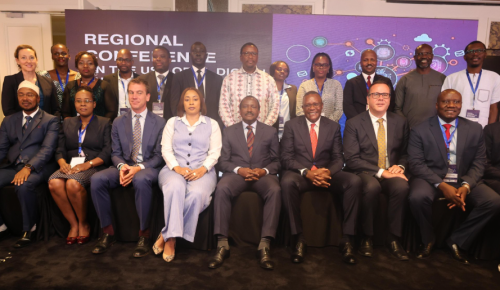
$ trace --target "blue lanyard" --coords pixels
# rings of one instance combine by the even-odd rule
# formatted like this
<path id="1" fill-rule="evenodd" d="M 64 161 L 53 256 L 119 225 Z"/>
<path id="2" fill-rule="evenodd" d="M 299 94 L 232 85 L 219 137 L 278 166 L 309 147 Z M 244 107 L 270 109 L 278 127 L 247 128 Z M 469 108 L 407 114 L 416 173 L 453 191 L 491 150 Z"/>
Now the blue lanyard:
<path id="1" fill-rule="evenodd" d="M 78 131 L 79 136 L 78 143 L 79 148 L 78 149 L 78 155 L 80 156 L 82 152 L 82 138 L 90 124 L 94 117 L 94 115 L 93 114 L 89 122 L 86 127 L 82 132 L 81 127 L 81 125 Z M 80 117 L 80 121 L 81 123 L 81 119 Z"/>
<path id="2" fill-rule="evenodd" d="M 70 72 L 68 69 L 68 71 L 65 84 L 62 83 L 59 73 L 56 68 L 56 72 L 58 79 L 59 83 L 63 91 L 64 91 L 65 87 L 65 86 L 68 82 L 69 80 L 69 76 Z"/>
<path id="3" fill-rule="evenodd" d="M 157 84 L 158 100 L 158 102 L 161 102 L 161 98 L 162 96 L 160 94 L 161 86 L 166 82 L 167 78 L 167 76 L 165 76 L 165 77 L 161 82 L 159 85 L 156 79 Z"/>
<path id="4" fill-rule="evenodd" d="M 465 72 L 469 82 L 471 90 L 472 90 L 473 94 L 473 108 L 474 110 L 475 96 L 475 95 L 478 89 L 482 73 L 482 68 L 479 74 L 478 80 L 477 81 L 475 89 L 472 83 L 471 79 L 467 70 L 466 68 Z"/>
<path id="5" fill-rule="evenodd" d="M 125 86 L 123 81 L 120 77 L 120 79 L 123 89 L 125 96 L 125 107 L 129 108 L 128 107 L 127 102 L 127 96 L 128 94 L 126 88 L 125 90 Z"/>
<path id="6" fill-rule="evenodd" d="M 85 85 L 90 86 L 90 84 L 94 81 L 95 77 L 93 77 L 88 84 Z M 80 85 L 82 81 L 80 78 Z"/>
<path id="7" fill-rule="evenodd" d="M 319 90 L 319 87 L 316 81 L 316 79 L 314 79 L 317 89 L 318 93 L 322 99 L 322 95 L 326 80 L 325 81 L 323 84 L 322 88 L 323 89 Z"/>
<path id="8" fill-rule="evenodd" d="M 447 156 L 449 163 L 450 161 L 450 145 L 454 135 L 458 128 L 458 118 L 456 118 L 455 123 L 455 129 L 452 133 L 451 131 L 450 137 L 451 138 L 447 139 L 444 126 L 441 123 L 440 125 L 443 136 L 447 149 Z"/>
<path id="9" fill-rule="evenodd" d="M 206 71 L 203 75 L 201 79 L 202 80 L 198 80 L 198 79 L 195 72 L 193 68 L 191 67 L 192 72 L 197 84 L 197 88 L 199 88 L 203 83 L 206 73 Z"/>

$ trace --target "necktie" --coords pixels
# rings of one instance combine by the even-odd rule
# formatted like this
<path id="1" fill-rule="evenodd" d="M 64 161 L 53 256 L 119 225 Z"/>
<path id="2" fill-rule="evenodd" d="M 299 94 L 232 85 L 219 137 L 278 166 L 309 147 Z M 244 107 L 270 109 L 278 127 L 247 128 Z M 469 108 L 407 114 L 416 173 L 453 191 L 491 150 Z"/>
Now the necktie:
<path id="1" fill-rule="evenodd" d="M 204 90 L 203 81 L 198 87 L 198 89 L 203 96 L 204 94 Z M 199 68 L 197 71 L 197 82 L 201 81 L 202 77 L 201 75 L 201 71 Z"/>
<path id="2" fill-rule="evenodd" d="M 371 76 L 368 76 L 367 79 L 367 83 L 368 89 L 367 89 L 368 91 L 371 86 L 371 80 L 370 82 Z"/>
<path id="3" fill-rule="evenodd" d="M 133 131 L 133 144 L 132 153 L 131 157 L 134 162 L 137 163 L 137 157 L 139 153 L 139 149 L 141 144 L 141 127 L 139 119 L 140 119 L 141 115 L 137 114 L 136 113 L 135 118 L 136 118 Z"/>
<path id="4" fill-rule="evenodd" d="M 252 126 L 247 126 L 248 131 L 247 134 L 247 145 L 250 157 L 252 157 L 253 149 L 254 138 L 254 134 L 252 128 Z"/>
<path id="5" fill-rule="evenodd" d="M 315 124 L 311 124 L 310 136 L 312 148 L 313 159 L 314 159 L 316 150 L 317 148 L 318 139 L 317 134 L 314 128 L 315 126 Z M 314 164 L 311 169 L 312 170 L 316 170 L 317 168 Z"/>
<path id="6" fill-rule="evenodd" d="M 380 124 L 379 125 L 377 137 L 378 149 L 379 156 L 378 163 L 379 168 L 384 169 L 386 169 L 386 146 L 385 129 L 383 123 L 383 119 L 381 118 L 376 121 Z"/>
<path id="7" fill-rule="evenodd" d="M 164 76 L 160 74 L 159 74 L 157 78 L 158 78 L 158 84 L 160 84 L 160 90 L 159 95 L 161 100 L 163 95 L 164 89 L 166 83 L 167 82 L 163 83 L 162 82 L 164 78 Z"/>
<path id="8" fill-rule="evenodd" d="M 25 117 L 26 121 L 22 129 L 22 133 L 24 136 L 24 134 L 28 127 L 32 119 L 32 117 L 31 116 L 27 116 Z"/>
<path id="9" fill-rule="evenodd" d="M 443 124 L 443 128 L 444 126 L 446 130 L 445 129 L 445 133 L 448 140 L 450 137 L 450 129 L 452 125 L 450 124 Z"/>

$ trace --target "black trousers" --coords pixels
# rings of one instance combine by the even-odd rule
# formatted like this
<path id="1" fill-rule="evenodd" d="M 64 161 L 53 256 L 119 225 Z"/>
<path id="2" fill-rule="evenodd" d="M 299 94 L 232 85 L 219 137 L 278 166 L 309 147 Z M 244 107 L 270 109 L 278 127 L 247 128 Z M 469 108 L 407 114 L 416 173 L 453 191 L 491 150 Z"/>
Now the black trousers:
<path id="1" fill-rule="evenodd" d="M 363 191 L 361 203 L 362 227 L 364 235 L 373 236 L 373 226 L 375 213 L 378 207 L 379 196 L 380 192 L 388 196 L 388 211 L 389 233 L 401 238 L 404 215 L 405 204 L 409 193 L 409 185 L 406 180 L 399 178 L 384 179 L 379 180 L 373 176 L 363 173 L 357 175 L 361 178 L 363 186 Z"/>
<path id="2" fill-rule="evenodd" d="M 278 179 L 276 175 L 265 175 L 257 181 L 245 181 L 243 177 L 232 172 L 225 173 L 217 185 L 214 201 L 214 234 L 219 235 L 228 236 L 232 205 L 231 200 L 240 195 L 243 191 L 248 190 L 254 191 L 260 195 L 264 201 L 263 218 L 261 237 L 275 237 L 278 224 L 281 207 L 281 190 Z"/>
<path id="3" fill-rule="evenodd" d="M 465 221 L 451 235 L 451 240 L 464 250 L 468 250 L 477 236 L 490 219 L 500 212 L 500 196 L 483 182 L 479 182 L 471 191 L 465 200 L 466 204 L 474 206 L 472 210 Z M 409 199 L 412 212 L 420 227 L 422 238 L 422 242 L 425 244 L 435 241 L 435 236 L 432 225 L 432 204 L 435 198 L 443 196 L 442 192 L 433 185 L 422 179 L 414 178 L 410 184 L 410 192 Z M 456 211 L 462 209 L 452 209 Z"/>
<path id="4" fill-rule="evenodd" d="M 303 232 L 302 222 L 300 212 L 300 193 L 313 190 L 327 190 L 333 193 L 343 194 L 343 209 L 344 213 L 343 228 L 343 234 L 355 235 L 356 231 L 356 226 L 362 185 L 361 180 L 357 175 L 350 173 L 341 171 L 333 175 L 330 181 L 331 186 L 327 189 L 314 186 L 310 181 L 303 177 L 298 173 L 294 171 L 284 171 L 281 183 L 284 210 L 286 211 L 290 220 L 291 233 L 295 235 Z"/>

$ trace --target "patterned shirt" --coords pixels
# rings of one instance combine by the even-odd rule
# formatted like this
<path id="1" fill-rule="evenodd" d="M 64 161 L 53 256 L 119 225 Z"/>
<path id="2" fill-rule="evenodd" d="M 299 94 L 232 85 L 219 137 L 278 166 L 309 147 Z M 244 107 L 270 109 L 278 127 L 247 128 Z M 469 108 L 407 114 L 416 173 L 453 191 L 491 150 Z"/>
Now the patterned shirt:
<path id="1" fill-rule="evenodd" d="M 275 81 L 270 75 L 257 68 L 253 73 L 247 73 L 242 67 L 240 69 L 232 72 L 224 78 L 221 90 L 219 109 L 219 113 L 224 124 L 227 127 L 242 121 L 239 111 L 239 103 L 247 96 L 253 96 L 259 101 L 260 107 L 260 112 L 258 120 L 270 126 L 274 124 L 278 118 L 279 112 L 279 95 Z"/>
<path id="2" fill-rule="evenodd" d="M 59 82 L 59 81 L 52 80 L 56 88 L 58 98 L 59 106 L 62 107 L 63 91 L 64 91 Z M 48 71 L 44 70 L 45 71 L 41 71 L 37 72 L 37 74 L 48 78 L 51 79 L 51 77 Z M 77 80 L 81 78 L 81 76 L 79 72 L 78 72 L 75 77 L 75 80 Z M 66 80 L 62 80 L 63 82 Z"/>
<path id="3" fill-rule="evenodd" d="M 331 79 L 327 78 L 323 85 L 323 91 L 322 96 L 323 106 L 322 115 L 338 123 L 343 114 L 343 92 L 342 85 L 336 80 Z M 306 93 L 310 91 L 314 91 L 319 92 L 315 82 L 314 78 L 303 82 L 299 87 L 296 99 L 296 115 L 299 116 L 304 115 L 302 107 L 303 102 L 303 98 Z"/>

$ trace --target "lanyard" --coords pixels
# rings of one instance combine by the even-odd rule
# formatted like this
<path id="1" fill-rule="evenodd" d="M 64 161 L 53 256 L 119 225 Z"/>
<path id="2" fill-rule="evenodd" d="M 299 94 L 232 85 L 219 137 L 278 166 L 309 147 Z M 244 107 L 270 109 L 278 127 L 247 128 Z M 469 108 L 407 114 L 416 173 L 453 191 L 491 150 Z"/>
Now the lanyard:
<path id="1" fill-rule="evenodd" d="M 78 131 L 79 136 L 78 143 L 79 148 L 78 149 L 78 155 L 80 156 L 82 152 L 82 138 L 90 124 L 94 117 L 94 115 L 93 114 L 89 122 L 86 127 L 82 132 L 81 127 L 80 125 L 80 129 Z M 80 121 L 81 123 L 81 119 L 80 117 Z"/>
<path id="2" fill-rule="evenodd" d="M 167 76 L 165 76 L 163 80 L 162 80 L 160 84 L 159 85 L 156 79 L 157 84 L 158 100 L 158 102 L 161 102 L 161 99 L 162 95 L 161 97 L 160 92 L 161 88 L 166 81 L 167 80 Z"/>
<path id="3" fill-rule="evenodd" d="M 69 80 L 69 73 L 70 75 L 69 69 L 66 77 L 66 82 L 63 84 L 60 77 L 59 73 L 56 68 L 56 72 L 58 79 L 59 83 L 63 91 L 64 91 L 66 83 L 67 84 Z"/>
<path id="4" fill-rule="evenodd" d="M 450 162 L 450 145 L 454 135 L 457 130 L 458 126 L 458 118 L 456 118 L 455 123 L 455 129 L 452 133 L 451 131 L 450 137 L 451 138 L 447 139 L 445 131 L 444 126 L 440 125 L 444 140 L 445 140 L 445 144 L 447 148 L 447 154 L 448 162 Z"/>
<path id="5" fill-rule="evenodd" d="M 482 69 L 481 68 L 475 89 L 472 83 L 471 79 L 467 70 L 465 70 L 466 75 L 468 79 L 470 86 L 471 89 L 473 93 L 473 108 L 474 110 L 475 95 L 478 89 L 482 73 Z"/>
<path id="6" fill-rule="evenodd" d="M 120 77 L 120 79 L 122 86 L 125 96 L 125 107 L 128 108 L 127 100 L 127 96 L 128 94 L 125 88 L 125 86 L 123 81 Z"/>
<path id="7" fill-rule="evenodd" d="M 202 80 L 198 80 L 197 76 L 193 68 L 191 67 L 192 72 L 197 84 L 197 88 L 199 88 L 203 83 L 206 73 L 206 71 L 203 75 L 201 79 Z"/>
<path id="8" fill-rule="evenodd" d="M 89 85 L 94 81 L 95 77 L 93 77 L 87 85 L 87 86 L 91 86 Z M 82 81 L 80 78 L 80 85 Z"/>
<path id="9" fill-rule="evenodd" d="M 325 85 L 326 79 L 325 82 L 323 84 L 322 88 L 323 89 L 319 90 L 319 87 L 316 81 L 316 79 L 314 79 L 317 89 L 318 93 L 322 99 L 323 90 Z"/>

